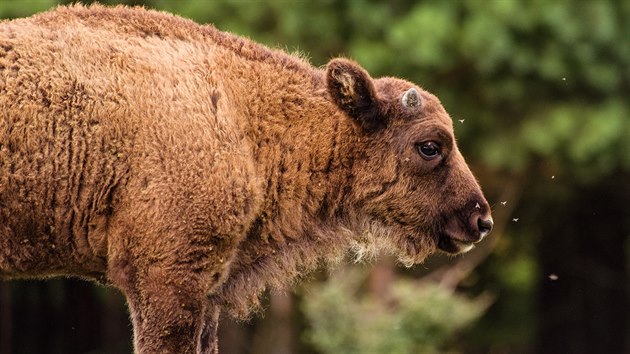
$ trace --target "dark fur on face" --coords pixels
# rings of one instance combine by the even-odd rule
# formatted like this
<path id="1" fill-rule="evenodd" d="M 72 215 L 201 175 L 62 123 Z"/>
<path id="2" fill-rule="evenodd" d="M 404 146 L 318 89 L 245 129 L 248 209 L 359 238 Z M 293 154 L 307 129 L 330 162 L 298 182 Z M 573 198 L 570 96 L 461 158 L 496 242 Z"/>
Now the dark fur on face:
<path id="1" fill-rule="evenodd" d="M 361 158 L 357 161 L 355 195 L 359 212 L 380 222 L 392 239 L 392 245 L 401 251 L 400 257 L 409 261 L 420 261 L 436 247 L 448 253 L 457 253 L 468 250 L 474 242 L 478 242 L 489 230 L 480 230 L 479 220 L 489 220 L 490 209 L 477 183 L 457 148 L 453 133 L 452 121 L 436 97 L 413 84 L 396 78 L 384 78 L 373 80 L 353 62 L 343 60 L 334 60 L 329 64 L 328 86 L 334 101 L 361 127 L 364 135 Z M 428 160 L 417 150 L 425 142 L 434 142 L 440 149 L 438 156 Z M 360 90 L 352 89 L 345 86 L 370 88 Z M 367 114 L 357 116 L 357 110 Z M 352 101 L 356 103 L 359 108 L 351 106 Z M 411 95 L 413 104 L 408 104 Z M 350 94 L 359 91 L 363 94 Z"/>

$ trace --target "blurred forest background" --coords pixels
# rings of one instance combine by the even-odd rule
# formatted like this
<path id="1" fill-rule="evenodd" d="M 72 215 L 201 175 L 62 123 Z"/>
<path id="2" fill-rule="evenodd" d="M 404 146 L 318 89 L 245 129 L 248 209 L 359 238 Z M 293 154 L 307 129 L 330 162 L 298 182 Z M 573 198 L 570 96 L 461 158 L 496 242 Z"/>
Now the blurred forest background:
<path id="1" fill-rule="evenodd" d="M 385 256 L 368 265 L 341 264 L 331 271 L 321 270 L 287 293 L 269 293 L 265 312 L 242 324 L 224 318 L 220 332 L 221 353 L 630 353 L 630 1 L 507 0 L 425 1 L 401 0 L 380 1 L 198 0 L 154 0 L 150 1 L 103 1 L 145 6 L 179 14 L 255 40 L 270 46 L 305 53 L 317 67 L 337 55 L 353 57 L 374 76 L 399 76 L 415 82 L 438 95 L 453 118 L 460 146 L 493 206 L 496 228 L 490 238 L 464 257 L 450 258 L 437 256 L 420 266 L 404 270 Z M 115 291 L 74 279 L 39 282 L 21 281 L 0 283 L 0 353 L 125 353 L 131 351 L 131 330 L 123 298 Z M 71 1 L 33 0 L 1 0 L 0 18 L 22 17 Z"/>

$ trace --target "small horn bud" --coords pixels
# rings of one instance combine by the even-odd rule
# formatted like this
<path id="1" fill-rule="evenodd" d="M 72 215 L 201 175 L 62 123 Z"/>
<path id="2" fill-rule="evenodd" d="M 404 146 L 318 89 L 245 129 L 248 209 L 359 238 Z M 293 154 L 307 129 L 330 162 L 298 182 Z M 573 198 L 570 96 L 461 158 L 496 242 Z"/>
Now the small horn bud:
<path id="1" fill-rule="evenodd" d="M 409 108 L 415 108 L 420 106 L 421 104 L 421 98 L 419 94 L 415 88 L 410 88 L 409 90 L 405 92 L 401 99 L 402 103 L 403 106 Z"/>

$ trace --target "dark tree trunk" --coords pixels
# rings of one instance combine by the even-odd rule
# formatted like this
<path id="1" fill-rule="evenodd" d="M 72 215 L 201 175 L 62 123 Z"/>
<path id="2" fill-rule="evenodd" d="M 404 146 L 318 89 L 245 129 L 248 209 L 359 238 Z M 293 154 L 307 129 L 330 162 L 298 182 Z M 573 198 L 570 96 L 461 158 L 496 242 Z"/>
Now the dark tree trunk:
<path id="1" fill-rule="evenodd" d="M 61 321 L 60 336 L 66 339 L 66 347 L 69 352 L 78 353 L 93 350 L 97 340 L 100 336 L 101 311 L 97 307 L 96 300 L 94 296 L 93 285 L 87 283 L 74 280 L 69 280 L 64 283 L 65 296 L 63 308 L 59 314 Z"/>
<path id="2" fill-rule="evenodd" d="M 12 338 L 13 334 L 12 327 L 12 309 L 10 289 L 8 283 L 0 283 L 0 354 L 8 353 L 12 353 Z"/>
<path id="3" fill-rule="evenodd" d="M 219 352 L 222 353 L 244 354 L 249 352 L 247 343 L 250 341 L 248 334 L 247 324 L 233 320 L 223 313 L 222 313 L 220 317 L 221 318 L 218 330 L 218 342 Z"/>
<path id="4" fill-rule="evenodd" d="M 269 307 L 266 311 L 265 317 L 260 319 L 253 336 L 252 341 L 252 353 L 268 353 L 287 354 L 291 353 L 294 346 L 293 339 L 295 335 L 293 331 L 291 322 L 292 318 L 293 303 L 293 299 L 288 292 L 270 292 L 269 297 Z"/>
<path id="5" fill-rule="evenodd" d="M 84 353 L 88 352 L 109 353 L 130 353 L 132 344 L 130 323 L 127 316 L 122 296 L 114 291 L 100 288 L 91 283 L 73 279 L 58 279 L 45 281 L 19 281 L 0 283 L 0 354 L 19 353 Z"/>
<path id="6" fill-rule="evenodd" d="M 540 279 L 538 353 L 592 353 L 623 354 L 630 353 L 627 336 L 630 332 L 628 321 L 629 307 L 627 242 L 629 237 L 630 201 L 627 184 L 622 177 L 614 181 L 596 188 L 581 190 L 574 194 L 574 199 L 545 212 L 551 219 L 544 223 L 548 226 L 543 232 L 543 238 L 539 246 L 540 264 L 542 273 Z"/>

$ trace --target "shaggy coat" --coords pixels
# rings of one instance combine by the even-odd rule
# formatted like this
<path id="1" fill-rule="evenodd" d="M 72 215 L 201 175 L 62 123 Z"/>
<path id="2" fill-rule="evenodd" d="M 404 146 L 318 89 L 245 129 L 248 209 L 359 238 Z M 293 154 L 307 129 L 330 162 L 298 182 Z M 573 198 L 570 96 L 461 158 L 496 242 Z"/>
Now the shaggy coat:
<path id="1" fill-rule="evenodd" d="M 133 322 L 135 349 L 138 353 L 216 353 L 216 329 L 220 308 L 235 316 L 245 316 L 257 306 L 259 296 L 266 287 L 279 287 L 316 266 L 322 258 L 335 258 L 348 250 L 387 249 L 408 264 L 420 262 L 437 249 L 455 254 L 469 249 L 491 230 L 489 207 L 455 143 L 451 119 L 434 96 L 410 82 L 394 78 L 373 79 L 351 60 L 334 59 L 323 69 L 314 68 L 302 59 L 173 15 L 141 9 L 72 6 L 64 7 L 28 18 L 0 23 L 0 279 L 76 276 L 114 286 L 126 295 Z"/>

